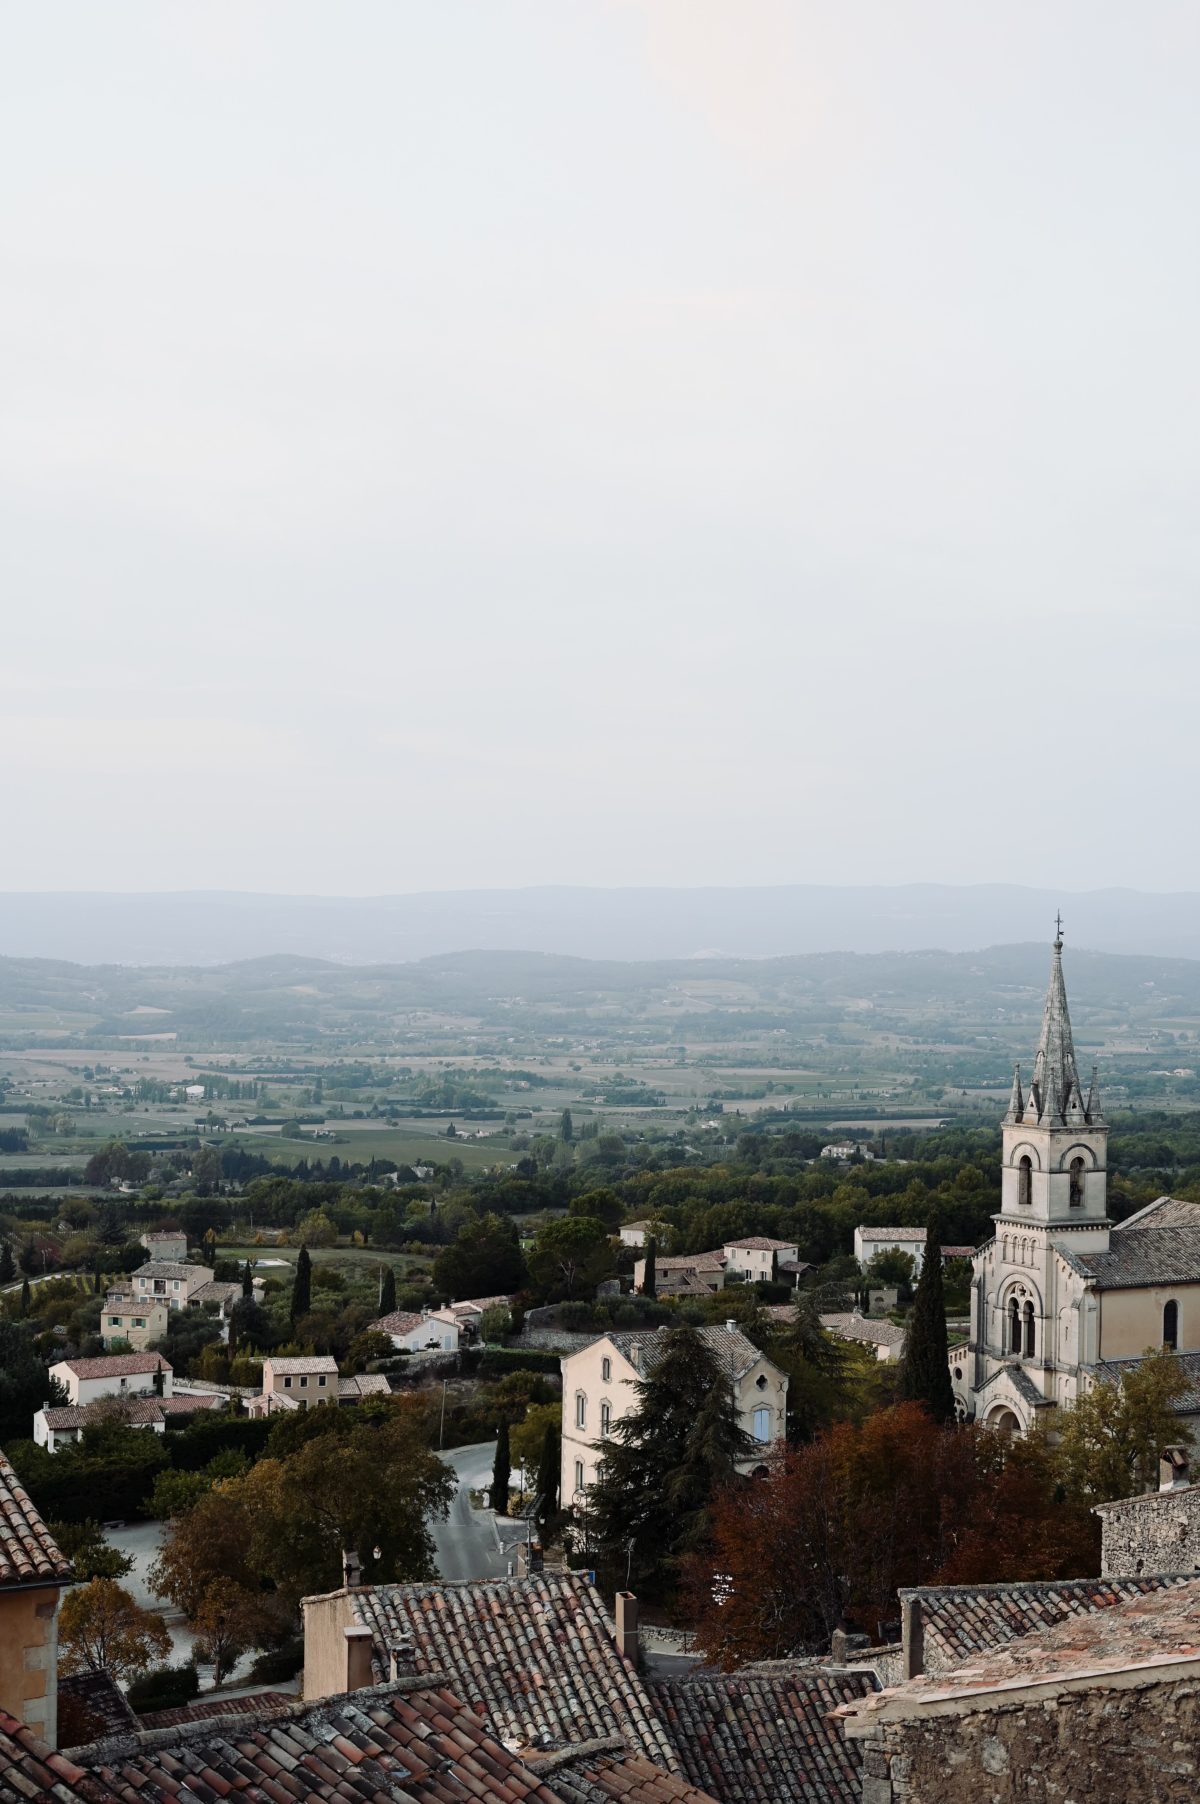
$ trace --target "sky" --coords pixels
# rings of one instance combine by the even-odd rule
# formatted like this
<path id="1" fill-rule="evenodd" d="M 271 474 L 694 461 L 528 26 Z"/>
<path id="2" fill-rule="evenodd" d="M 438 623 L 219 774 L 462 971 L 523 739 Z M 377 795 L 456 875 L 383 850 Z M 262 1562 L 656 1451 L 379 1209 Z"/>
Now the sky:
<path id="1" fill-rule="evenodd" d="M 1013 0 L 990 8 L 945 0 L 252 0 L 13 0 L 0 14 L 0 890 L 226 888 L 339 895 L 518 885 L 944 881 L 1200 888 L 1200 840 L 1188 830 L 1200 769 L 1194 714 L 1200 610 L 1200 302 L 1199 9 L 1162 0 Z"/>

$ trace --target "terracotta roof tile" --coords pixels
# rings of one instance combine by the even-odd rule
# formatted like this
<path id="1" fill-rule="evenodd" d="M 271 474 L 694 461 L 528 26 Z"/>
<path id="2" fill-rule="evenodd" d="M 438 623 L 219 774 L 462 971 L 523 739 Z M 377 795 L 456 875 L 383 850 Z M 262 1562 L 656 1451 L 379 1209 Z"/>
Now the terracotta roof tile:
<path id="1" fill-rule="evenodd" d="M 72 1572 L 71 1565 L 52 1538 L 40 1514 L 7 1459 L 0 1452 L 0 1588 L 42 1582 L 52 1583 L 69 1579 Z"/>
<path id="2" fill-rule="evenodd" d="M 79 1380 L 88 1381 L 110 1377 L 156 1374 L 160 1370 L 169 1373 L 173 1370 L 169 1362 L 159 1354 L 144 1352 L 88 1358 L 70 1358 L 57 1363 L 65 1367 Z"/>
<path id="3" fill-rule="evenodd" d="M 967 1587 L 924 1587 L 899 1592 L 902 1600 L 914 1599 L 919 1601 L 925 1673 L 938 1674 L 979 1653 L 995 1649 L 1017 1639 L 1043 1633 L 1063 1621 L 1105 1612 L 1138 1596 L 1187 1583 L 1185 1578 L 1170 1575 Z"/>
<path id="4" fill-rule="evenodd" d="M 439 1669 L 451 1675 L 459 1696 L 486 1713 L 502 1739 L 533 1746 L 545 1735 L 557 1742 L 616 1735 L 669 1770 L 677 1769 L 676 1755 L 641 1678 L 615 1647 L 612 1623 L 594 1587 L 580 1575 L 566 1573 L 469 1584 L 399 1585 L 360 1588 L 351 1594 L 355 1615 L 373 1631 L 375 1673 L 381 1680 L 388 1668 L 390 1647 L 405 1640 L 413 1646 L 417 1672 Z"/>
<path id="5" fill-rule="evenodd" d="M 723 1674 L 700 1670 L 684 1678 L 655 1681 L 651 1689 L 678 1750 L 688 1779 L 730 1804 L 859 1804 L 862 1784 L 860 1748 L 844 1739 L 839 1724 L 828 1719 L 835 1708 L 858 1700 L 877 1687 L 873 1673 L 797 1666 L 783 1671 Z"/>

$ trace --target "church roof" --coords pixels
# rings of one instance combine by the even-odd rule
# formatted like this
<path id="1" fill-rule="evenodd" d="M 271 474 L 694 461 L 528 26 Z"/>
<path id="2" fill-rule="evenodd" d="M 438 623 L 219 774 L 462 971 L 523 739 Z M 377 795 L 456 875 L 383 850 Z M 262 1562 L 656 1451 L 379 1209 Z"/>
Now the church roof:
<path id="1" fill-rule="evenodd" d="M 1106 1290 L 1177 1284 L 1200 1283 L 1200 1209 L 1195 1209 L 1193 1220 L 1184 1225 L 1142 1226 L 1112 1232 L 1108 1251 L 1074 1252 L 1068 1262 L 1084 1276 L 1091 1279 L 1097 1289 Z"/>
<path id="2" fill-rule="evenodd" d="M 1054 942 L 1051 968 L 1033 1074 L 1027 1093 L 1022 1090 L 1019 1065 L 1016 1069 L 1007 1119 L 1045 1126 L 1089 1126 L 1102 1122 L 1095 1070 L 1085 1096 L 1078 1071 L 1062 967 L 1062 941 L 1060 929 Z"/>
<path id="3" fill-rule="evenodd" d="M 1187 1382 L 1187 1389 L 1172 1400 L 1171 1407 L 1177 1415 L 1188 1416 L 1200 1414 L 1200 1353 L 1176 1354 L 1176 1360 Z M 1115 1383 L 1142 1364 L 1144 1356 L 1099 1362 L 1092 1370 L 1099 1381 Z"/>

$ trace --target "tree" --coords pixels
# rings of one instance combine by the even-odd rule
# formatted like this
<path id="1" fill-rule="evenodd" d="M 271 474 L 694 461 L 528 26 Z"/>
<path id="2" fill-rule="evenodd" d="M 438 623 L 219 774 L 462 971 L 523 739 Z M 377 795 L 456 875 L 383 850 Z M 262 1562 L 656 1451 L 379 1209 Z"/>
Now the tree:
<path id="1" fill-rule="evenodd" d="M 128 1679 L 168 1655 L 171 1640 L 161 1617 L 140 1607 L 130 1593 L 110 1578 L 96 1578 L 80 1588 L 68 1590 L 59 1614 L 59 1645 L 60 1673 L 109 1670 L 116 1679 Z"/>
<path id="2" fill-rule="evenodd" d="M 1047 1449 L 976 1425 L 936 1424 L 922 1406 L 909 1402 L 876 1413 L 859 1426 L 843 1422 L 776 1461 L 769 1478 L 728 1485 L 714 1505 L 712 1546 L 687 1564 L 686 1596 L 696 1620 L 697 1641 L 707 1661 L 728 1668 L 753 1660 L 791 1657 L 826 1647 L 833 1629 L 846 1620 L 873 1636 L 897 1614 L 897 1588 L 925 1584 L 1006 1582 L 1091 1576 L 1098 1570 L 1098 1534 L 1087 1507 L 1063 1499 Z"/>
<path id="3" fill-rule="evenodd" d="M 13 1282 L 15 1278 L 15 1263 L 10 1242 L 5 1241 L 0 1252 L 0 1285 L 7 1285 Z"/>
<path id="4" fill-rule="evenodd" d="M 311 1246 L 326 1248 L 336 1246 L 338 1237 L 336 1225 L 324 1211 L 317 1209 L 305 1213 L 292 1232 L 292 1241 L 304 1248 Z"/>
<path id="5" fill-rule="evenodd" d="M 925 1404 L 935 1422 L 948 1422 L 954 1418 L 954 1399 L 949 1367 L 948 1341 L 944 1300 L 940 1225 L 936 1212 L 929 1217 L 923 1262 L 912 1309 L 907 1325 L 905 1346 L 899 1377 L 899 1394 L 901 1399 Z"/>
<path id="6" fill-rule="evenodd" d="M 506 1417 L 501 1417 L 498 1427 L 496 1448 L 490 1492 L 491 1507 L 498 1515 L 507 1516 L 509 1504 L 509 1486 L 511 1471 L 509 1422 Z"/>
<path id="7" fill-rule="evenodd" d="M 536 1482 L 536 1493 L 542 1500 L 539 1515 L 540 1522 L 544 1526 L 547 1520 L 557 1514 L 559 1506 L 561 1459 L 561 1432 L 557 1421 L 548 1421 L 545 1426 Z"/>
<path id="8" fill-rule="evenodd" d="M 441 1295 L 452 1300 L 517 1291 L 525 1284 L 527 1276 L 515 1222 L 511 1218 L 488 1213 L 467 1223 L 459 1232 L 454 1242 L 438 1253 L 433 1266 L 433 1282 Z"/>
<path id="9" fill-rule="evenodd" d="M 293 1328 L 300 1318 L 310 1313 L 311 1307 L 311 1259 L 306 1244 L 301 1244 L 297 1259 L 290 1308 L 290 1318 Z"/>
<path id="10" fill-rule="evenodd" d="M 246 1301 L 253 1301 L 253 1272 L 250 1260 L 248 1258 L 244 1264 L 242 1274 L 242 1298 Z"/>
<path id="11" fill-rule="evenodd" d="M 29 1317 L 31 1309 L 31 1290 L 29 1277 L 25 1275 L 21 1287 L 19 1309 L 20 1318 L 24 1320 Z"/>
<path id="12" fill-rule="evenodd" d="M 212 1662 L 214 1668 L 213 1685 L 219 1686 L 223 1677 L 245 1650 L 256 1645 L 261 1630 L 262 1614 L 260 1603 L 230 1578 L 217 1578 L 207 1588 L 191 1622 L 199 1644 L 198 1653 Z"/>
<path id="13" fill-rule="evenodd" d="M 647 1239 L 642 1287 L 642 1294 L 650 1298 L 656 1298 L 656 1279 L 657 1245 L 655 1237 L 652 1235 Z"/>
<path id="14" fill-rule="evenodd" d="M 539 1291 L 549 1300 L 593 1294 L 598 1284 L 613 1273 L 614 1260 L 609 1238 L 603 1223 L 592 1218 L 568 1216 L 547 1222 L 539 1231 L 529 1262 L 530 1275 Z"/>
<path id="15" fill-rule="evenodd" d="M 77 1583 L 97 1578 L 118 1579 L 130 1574 L 134 1563 L 132 1556 L 123 1554 L 105 1540 L 101 1527 L 95 1520 L 59 1521 L 48 1524 L 52 1537 L 72 1566 Z"/>
<path id="16" fill-rule="evenodd" d="M 794 1320 L 766 1336 L 763 1349 L 788 1377 L 787 1406 L 787 1437 L 793 1445 L 811 1440 L 816 1433 L 853 1414 L 853 1392 L 869 1356 L 824 1331 L 816 1311 L 806 1298 L 798 1300 Z"/>
<path id="17" fill-rule="evenodd" d="M 1150 1351 L 1115 1382 L 1098 1383 L 1077 1398 L 1072 1408 L 1058 1413 L 1056 1463 L 1060 1479 L 1068 1494 L 1090 1504 L 1128 1497 L 1157 1486 L 1160 1457 L 1163 1447 L 1188 1438 L 1172 1404 L 1189 1389 L 1189 1381 L 1173 1352 Z"/>
<path id="18" fill-rule="evenodd" d="M 384 1316 L 395 1312 L 397 1306 L 396 1297 L 396 1280 L 394 1267 L 389 1265 L 381 1268 L 379 1299 L 379 1315 Z"/>
<path id="19" fill-rule="evenodd" d="M 549 1426 L 557 1426 L 561 1419 L 561 1402 L 556 1399 L 544 1403 L 532 1404 L 525 1409 L 524 1419 L 510 1428 L 510 1441 L 511 1457 L 514 1464 L 524 1463 L 529 1472 L 536 1470 L 544 1445 L 545 1429 Z"/>
<path id="20" fill-rule="evenodd" d="M 574 1141 L 574 1132 L 571 1112 L 569 1108 L 564 1108 L 561 1115 L 559 1137 L 562 1142 L 569 1145 Z"/>
<path id="21" fill-rule="evenodd" d="M 70 1400 L 62 1386 L 50 1377 L 46 1366 L 35 1350 L 31 1328 L 24 1323 L 0 1319 L 0 1447 L 7 1447 L 11 1442 L 30 1437 L 33 1416 L 46 1403 L 66 1404 Z"/>
<path id="22" fill-rule="evenodd" d="M 701 1333 L 681 1325 L 642 1345 L 653 1361 L 633 1386 L 636 1406 L 614 1425 L 601 1453 L 597 1478 L 589 1500 L 590 1530 L 612 1569 L 630 1572 L 636 1590 L 660 1596 L 673 1590 L 683 1557 L 704 1544 L 709 1528 L 709 1511 L 713 1498 L 734 1479 L 737 1464 L 752 1457 L 756 1443 L 740 1428 L 732 1386 Z"/>

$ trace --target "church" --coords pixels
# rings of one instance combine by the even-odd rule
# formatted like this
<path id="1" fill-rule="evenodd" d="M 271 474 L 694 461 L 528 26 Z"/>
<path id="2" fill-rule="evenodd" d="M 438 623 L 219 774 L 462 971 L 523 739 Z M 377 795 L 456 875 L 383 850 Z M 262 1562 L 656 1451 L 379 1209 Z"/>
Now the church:
<path id="1" fill-rule="evenodd" d="M 1200 1206 L 1163 1196 L 1116 1226 L 1107 1218 L 1107 1125 L 1094 1067 L 1086 1091 L 1078 1074 L 1063 973 L 1061 924 L 1054 943 L 1049 985 L 1032 1077 L 1024 1087 L 1018 1065 L 1002 1130 L 1002 1189 L 994 1236 L 974 1254 L 969 1342 L 951 1351 L 951 1372 L 959 1415 L 1014 1432 L 1025 1432 L 1040 1418 L 1052 1426 L 1055 1413 L 1097 1382 L 1116 1379 L 1150 1349 L 1166 1347 L 1178 1352 L 1192 1388 L 1176 1405 L 1184 1429 L 1200 1423 Z"/>

